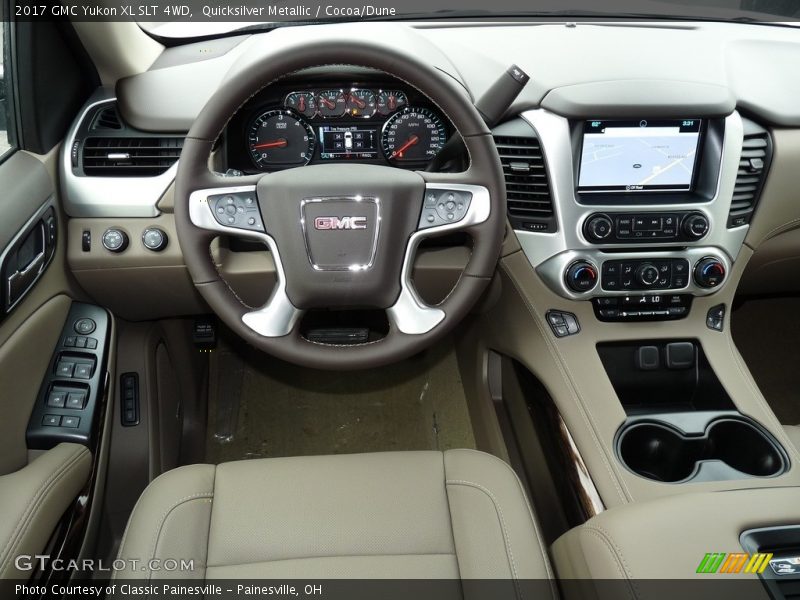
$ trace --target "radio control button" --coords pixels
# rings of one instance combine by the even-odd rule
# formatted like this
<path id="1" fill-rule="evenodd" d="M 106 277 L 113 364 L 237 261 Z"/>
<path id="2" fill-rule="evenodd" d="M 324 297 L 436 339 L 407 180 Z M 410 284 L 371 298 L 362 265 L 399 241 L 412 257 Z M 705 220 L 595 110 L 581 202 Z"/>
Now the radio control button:
<path id="1" fill-rule="evenodd" d="M 585 234 L 590 241 L 599 242 L 609 237 L 613 230 L 613 224 L 610 218 L 605 215 L 594 215 L 587 220 L 585 227 Z"/>

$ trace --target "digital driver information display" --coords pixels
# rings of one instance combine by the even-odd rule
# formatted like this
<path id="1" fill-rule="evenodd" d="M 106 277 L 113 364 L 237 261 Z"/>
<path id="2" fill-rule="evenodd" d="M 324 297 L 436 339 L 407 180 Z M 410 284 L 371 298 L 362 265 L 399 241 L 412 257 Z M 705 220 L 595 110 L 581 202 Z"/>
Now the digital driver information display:
<path id="1" fill-rule="evenodd" d="M 324 160 L 365 159 L 376 159 L 378 154 L 378 134 L 376 129 L 372 127 L 348 126 L 334 126 L 324 125 L 319 127 L 320 157 Z"/>
<path id="2" fill-rule="evenodd" d="M 702 122 L 699 118 L 686 120 L 587 121 L 584 126 L 583 141 L 578 190 L 586 192 L 622 192 L 691 191 L 693 183 Z"/>

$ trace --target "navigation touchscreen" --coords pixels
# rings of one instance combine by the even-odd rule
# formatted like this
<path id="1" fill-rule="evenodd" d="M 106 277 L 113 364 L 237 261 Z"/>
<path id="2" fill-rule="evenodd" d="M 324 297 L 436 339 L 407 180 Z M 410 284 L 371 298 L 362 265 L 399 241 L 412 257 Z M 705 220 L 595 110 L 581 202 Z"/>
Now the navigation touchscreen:
<path id="1" fill-rule="evenodd" d="M 584 126 L 582 153 L 578 185 L 578 191 L 589 192 L 623 192 L 691 191 L 693 183 L 702 122 L 699 118 L 686 120 L 587 121 Z"/>

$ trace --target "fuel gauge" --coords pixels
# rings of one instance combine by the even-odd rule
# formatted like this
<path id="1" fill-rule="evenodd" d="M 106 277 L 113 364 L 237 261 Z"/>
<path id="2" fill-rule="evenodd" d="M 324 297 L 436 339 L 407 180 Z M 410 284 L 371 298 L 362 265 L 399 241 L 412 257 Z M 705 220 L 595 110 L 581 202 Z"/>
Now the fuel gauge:
<path id="1" fill-rule="evenodd" d="M 377 110 L 380 115 L 387 115 L 391 114 L 407 105 L 407 98 L 404 92 L 393 90 L 381 90 L 378 95 Z"/>
<path id="2" fill-rule="evenodd" d="M 310 92 L 291 92 L 285 97 L 284 106 L 291 109 L 308 118 L 313 118 L 317 112 L 317 103 L 314 94 Z"/>

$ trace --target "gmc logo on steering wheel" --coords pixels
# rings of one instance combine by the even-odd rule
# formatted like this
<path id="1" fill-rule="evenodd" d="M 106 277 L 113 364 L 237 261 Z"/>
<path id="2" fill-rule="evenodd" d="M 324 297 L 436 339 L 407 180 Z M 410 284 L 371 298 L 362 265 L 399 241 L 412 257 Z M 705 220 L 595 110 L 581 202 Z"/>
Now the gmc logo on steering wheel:
<path id="1" fill-rule="evenodd" d="M 363 216 L 346 216 L 342 217 L 328 216 L 318 217 L 314 219 L 314 228 L 317 230 L 362 230 L 367 228 L 367 217 Z"/>

